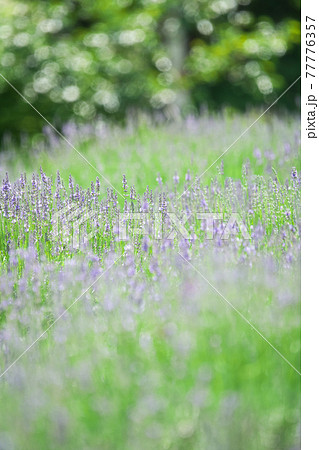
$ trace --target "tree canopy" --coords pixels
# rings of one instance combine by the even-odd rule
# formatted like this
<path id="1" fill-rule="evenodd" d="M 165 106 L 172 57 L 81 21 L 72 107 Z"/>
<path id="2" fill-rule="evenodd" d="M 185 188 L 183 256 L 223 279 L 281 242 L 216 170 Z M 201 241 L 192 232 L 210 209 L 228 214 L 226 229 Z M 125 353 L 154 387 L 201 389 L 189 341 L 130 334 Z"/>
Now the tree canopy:
<path id="1" fill-rule="evenodd" d="M 49 120 L 58 126 L 71 119 L 87 122 L 102 114 L 121 121 L 132 111 L 161 112 L 169 116 L 179 111 L 186 114 L 196 112 L 202 107 L 213 109 L 228 106 L 239 109 L 271 102 L 300 74 L 300 4 L 299 0 L 201 0 L 63 0 L 49 1 L 29 0 L 24 3 L 12 0 L 0 1 L 0 72 Z M 7 131 L 14 133 L 40 131 L 44 123 L 4 80 L 0 79 L 2 113 L 0 117 L 0 133 Z M 296 94 L 284 96 L 281 103 L 290 109 L 296 107 Z"/>

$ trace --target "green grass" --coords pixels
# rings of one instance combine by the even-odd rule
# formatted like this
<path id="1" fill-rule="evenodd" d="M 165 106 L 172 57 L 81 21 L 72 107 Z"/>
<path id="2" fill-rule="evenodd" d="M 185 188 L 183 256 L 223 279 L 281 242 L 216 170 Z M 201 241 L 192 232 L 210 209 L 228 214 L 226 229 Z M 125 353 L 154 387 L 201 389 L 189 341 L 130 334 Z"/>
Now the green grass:
<path id="1" fill-rule="evenodd" d="M 176 170 L 183 180 L 188 169 L 194 174 L 199 175 L 209 167 L 258 117 L 258 112 L 240 116 L 214 116 L 205 117 L 195 122 L 195 126 L 187 129 L 185 122 L 177 124 L 152 125 L 140 119 L 139 125 L 125 129 L 110 126 L 107 137 L 101 140 L 87 136 L 80 138 L 69 138 L 71 144 L 120 191 L 122 176 L 125 173 L 130 185 L 134 184 L 138 192 L 143 192 L 146 186 L 155 187 L 157 174 L 160 173 L 164 182 L 171 184 Z M 249 157 L 255 175 L 264 175 L 266 170 L 271 171 L 271 166 L 275 167 L 281 180 L 289 177 L 292 165 L 300 169 L 299 117 L 282 117 L 265 115 L 201 178 L 204 183 L 216 175 L 218 167 L 223 160 L 225 177 L 240 178 L 242 165 Z M 62 141 L 58 147 L 50 150 L 26 141 L 25 146 L 16 150 L 9 145 L 0 156 L 0 164 L 1 172 L 9 171 L 11 178 L 18 177 L 22 171 L 30 174 L 41 166 L 47 175 L 54 175 L 59 170 L 66 181 L 70 173 L 81 187 L 86 187 L 98 174 L 66 143 Z M 261 164 L 257 164 L 253 153 L 255 148 L 261 149 L 262 153 L 270 151 L 274 154 L 274 160 L 270 161 L 264 157 Z M 292 148 L 291 154 L 285 159 L 284 146 L 288 142 Z"/>

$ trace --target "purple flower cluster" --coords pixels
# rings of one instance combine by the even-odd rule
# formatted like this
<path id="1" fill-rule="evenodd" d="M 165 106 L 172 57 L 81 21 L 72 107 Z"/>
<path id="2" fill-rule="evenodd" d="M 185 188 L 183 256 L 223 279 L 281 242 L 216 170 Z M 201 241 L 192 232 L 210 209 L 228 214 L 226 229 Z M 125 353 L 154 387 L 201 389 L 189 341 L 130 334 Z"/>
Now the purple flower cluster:
<path id="1" fill-rule="evenodd" d="M 91 237 L 80 250 L 88 248 L 101 258 L 110 251 L 120 252 L 124 245 L 119 236 L 119 231 L 121 218 L 125 212 L 124 225 L 127 239 L 133 244 L 136 253 L 152 254 L 163 251 L 167 248 L 185 248 L 185 237 L 173 226 L 171 212 L 182 223 L 191 240 L 187 242 L 188 256 L 202 246 L 238 255 L 242 259 L 259 251 L 270 251 L 276 254 L 292 251 L 300 236 L 300 179 L 295 168 L 292 169 L 290 180 L 281 185 L 276 174 L 266 180 L 263 176 L 251 176 L 249 161 L 243 167 L 241 180 L 226 178 L 223 183 L 218 176 L 207 185 L 203 185 L 196 176 L 192 182 L 189 170 L 185 177 L 185 183 L 180 194 L 175 190 L 180 178 L 176 173 L 174 179 L 175 189 L 170 191 L 160 184 L 160 188 L 154 191 L 147 187 L 143 194 L 137 193 L 134 185 L 129 187 L 127 179 L 123 176 L 124 202 L 114 189 L 101 187 L 99 177 L 87 190 L 75 184 L 70 174 L 67 189 L 58 171 L 55 181 L 40 169 L 40 174 L 34 174 L 29 182 L 23 173 L 17 181 L 11 183 L 7 173 L 3 181 L 0 193 L 0 208 L 1 260 L 6 262 L 12 250 L 27 248 L 30 244 L 37 249 L 39 257 L 44 255 L 50 260 L 63 260 L 74 253 L 74 242 L 77 223 L 78 231 Z M 196 213 L 221 213 L 224 219 L 235 212 L 240 215 L 251 238 L 248 244 L 242 238 L 237 225 L 227 242 L 222 238 L 225 227 L 225 220 L 196 220 Z M 160 238 L 154 232 L 159 215 L 165 229 Z M 174 239 L 168 239 L 173 234 Z"/>

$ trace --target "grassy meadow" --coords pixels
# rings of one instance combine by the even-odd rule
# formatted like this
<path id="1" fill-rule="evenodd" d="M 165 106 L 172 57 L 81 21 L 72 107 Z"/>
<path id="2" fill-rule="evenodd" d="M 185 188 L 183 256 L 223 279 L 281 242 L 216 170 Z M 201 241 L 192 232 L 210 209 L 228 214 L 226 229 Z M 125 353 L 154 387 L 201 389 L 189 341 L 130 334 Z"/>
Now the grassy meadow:
<path id="1" fill-rule="evenodd" d="M 102 123 L 80 128 L 68 123 L 63 130 L 65 136 L 103 176 L 99 175 L 67 144 L 46 128 L 43 137 L 23 138 L 19 146 L 6 137 L 0 155 L 1 190 L 0 206 L 0 449 L 14 449 L 207 450 L 294 450 L 300 447 L 300 133 L 299 117 L 265 115 L 200 178 L 201 173 L 217 159 L 259 115 L 254 112 L 244 115 L 222 114 L 214 116 L 191 117 L 178 123 L 152 123 L 143 117 L 123 129 Z M 185 226 L 191 238 L 186 240 L 177 230 L 172 239 L 165 234 L 163 239 L 141 233 L 143 223 L 132 214 L 142 211 L 148 224 L 154 224 L 155 213 L 159 213 L 169 228 L 169 211 L 174 211 L 179 218 L 189 216 Z M 89 210 L 91 214 L 84 226 L 93 236 L 78 248 L 74 248 L 74 228 L 63 211 L 75 203 L 80 215 Z M 225 222 L 233 212 L 240 215 L 249 235 L 248 240 L 236 224 L 225 239 Z M 123 211 L 132 217 L 126 222 L 127 240 L 119 240 L 116 220 Z M 222 213 L 222 220 L 204 223 L 197 220 L 193 213 Z M 60 211 L 64 226 L 55 233 L 55 214 Z M 103 177 L 109 180 L 115 188 L 110 187 Z"/>

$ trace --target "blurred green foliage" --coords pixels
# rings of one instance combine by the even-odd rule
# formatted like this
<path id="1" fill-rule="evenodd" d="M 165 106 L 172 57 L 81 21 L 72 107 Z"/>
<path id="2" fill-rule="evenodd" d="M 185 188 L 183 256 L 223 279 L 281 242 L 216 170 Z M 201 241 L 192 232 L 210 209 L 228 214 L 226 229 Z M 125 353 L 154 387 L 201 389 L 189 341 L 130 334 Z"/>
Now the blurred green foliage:
<path id="1" fill-rule="evenodd" d="M 204 107 L 211 109 L 229 106 L 239 109 L 271 102 L 300 74 L 300 0 L 263 1 L 259 0 L 79 0 L 50 1 L 30 0 L 24 3 L 12 0 L 0 0 L 0 72 L 48 119 L 59 127 L 68 120 L 88 122 L 100 115 L 106 115 L 120 121 L 138 111 L 163 113 L 167 117 L 173 117 L 180 113 L 193 113 Z M 4 80 L 0 78 L 0 89 L 2 112 L 0 119 L 0 133 L 36 132 L 42 129 L 44 123 Z M 280 103 L 290 109 L 297 106 L 295 89 L 293 94 L 284 96 Z"/>

